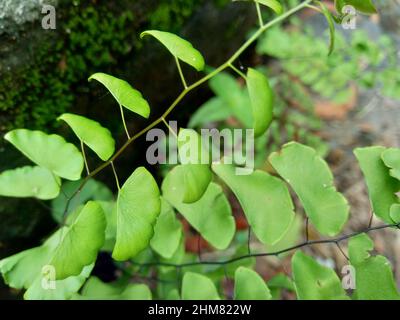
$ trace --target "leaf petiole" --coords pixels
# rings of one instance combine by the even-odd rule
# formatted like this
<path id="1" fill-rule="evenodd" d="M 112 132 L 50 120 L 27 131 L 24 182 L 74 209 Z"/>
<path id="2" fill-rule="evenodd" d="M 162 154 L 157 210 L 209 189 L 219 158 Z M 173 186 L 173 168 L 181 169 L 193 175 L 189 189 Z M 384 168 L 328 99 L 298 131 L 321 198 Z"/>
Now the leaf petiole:
<path id="1" fill-rule="evenodd" d="M 120 103 L 119 107 L 120 105 L 121 116 L 123 124 L 128 140 L 132 139 L 131 138 L 128 130 L 127 127 L 125 119 L 124 111 L 122 106 Z"/>
<path id="2" fill-rule="evenodd" d="M 176 63 L 178 70 L 179 74 L 182 81 L 183 85 L 186 91 L 188 88 L 184 75 L 183 74 L 183 73 L 179 60 L 176 56 L 175 58 Z"/>
<path id="3" fill-rule="evenodd" d="M 255 0 L 256 10 L 257 8 L 257 13 L 259 21 L 260 27 L 261 29 L 264 25 L 264 24 L 261 11 L 260 4 L 256 1 Z"/>
<path id="4" fill-rule="evenodd" d="M 88 177 L 90 174 L 90 170 L 88 164 L 86 155 L 83 141 L 81 139 L 80 141 L 81 149 L 85 165 L 85 166 L 87 173 Z"/>

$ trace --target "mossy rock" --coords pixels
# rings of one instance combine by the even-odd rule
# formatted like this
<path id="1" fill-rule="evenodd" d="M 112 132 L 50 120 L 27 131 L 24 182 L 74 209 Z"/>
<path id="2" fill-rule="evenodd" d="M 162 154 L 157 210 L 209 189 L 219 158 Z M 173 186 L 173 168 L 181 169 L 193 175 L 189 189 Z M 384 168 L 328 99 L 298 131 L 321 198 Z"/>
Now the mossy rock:
<path id="1" fill-rule="evenodd" d="M 79 103 L 80 96 L 88 93 L 89 89 L 86 79 L 91 74 L 99 70 L 116 74 L 120 70 L 126 70 L 126 63 L 140 56 L 143 43 L 138 39 L 138 35 L 144 28 L 154 28 L 176 32 L 181 29 L 194 12 L 208 3 L 221 5 L 228 0 L 174 0 L 105 1 L 76 0 L 72 2 L 67 0 L 59 0 L 57 8 L 57 30 L 42 30 L 41 25 L 41 13 L 33 10 L 40 10 L 40 0 L 30 0 L 24 2 L 28 8 L 25 12 L 27 16 L 25 20 L 20 16 L 14 17 L 15 21 L 8 19 L 7 32 L 0 35 L 2 39 L 0 46 L 0 111 L 3 115 L 0 119 L 0 133 L 16 127 L 27 127 L 40 129 L 53 127 L 56 116 Z"/>

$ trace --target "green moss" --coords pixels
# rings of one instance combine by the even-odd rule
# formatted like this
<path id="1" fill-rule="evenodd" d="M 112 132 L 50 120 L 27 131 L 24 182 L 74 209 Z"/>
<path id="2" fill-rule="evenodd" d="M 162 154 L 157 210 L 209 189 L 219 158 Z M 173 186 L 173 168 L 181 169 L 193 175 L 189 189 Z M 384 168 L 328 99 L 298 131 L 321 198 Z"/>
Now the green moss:
<path id="1" fill-rule="evenodd" d="M 23 68 L 17 71 L 12 70 L 0 78 L 0 133 L 16 127 L 27 127 L 39 129 L 52 129 L 56 123 L 55 118 L 76 103 L 77 96 L 88 91 L 87 77 L 96 71 L 112 72 L 118 67 L 122 67 L 121 62 L 134 51 L 137 55 L 141 45 L 136 36 L 143 27 L 147 27 L 177 31 L 203 1 L 194 0 L 158 1 L 155 8 L 148 5 L 141 6 L 143 16 L 137 18 L 135 5 L 128 1 L 118 2 L 118 6 L 112 1 L 98 0 L 96 4 L 88 0 L 75 0 L 72 5 L 70 1 L 61 2 L 57 10 L 59 16 L 56 34 L 35 49 L 32 60 Z M 227 0 L 215 0 L 215 3 L 224 4 Z"/>
<path id="2" fill-rule="evenodd" d="M 177 0 L 171 1 L 161 1 L 157 8 L 151 15 L 149 18 L 150 27 L 155 28 L 161 30 L 167 30 L 171 32 L 177 32 L 179 28 L 192 14 L 194 9 L 205 2 L 205 0 Z M 223 6 L 229 2 L 229 0 L 215 0 L 214 4 L 218 6 Z"/>
<path id="3" fill-rule="evenodd" d="M 171 1 L 165 2 L 167 1 L 162 2 L 158 7 L 152 14 L 149 19 L 151 28 L 156 28 L 162 30 L 166 30 L 170 28 L 168 31 L 174 32 L 178 26 L 182 24 L 184 20 L 190 16 L 196 3 L 202 2 L 204 1 L 192 0 L 177 0 L 172 2 Z"/>
<path id="4" fill-rule="evenodd" d="M 117 17 L 105 7 L 99 9 L 88 6 L 82 12 L 80 7 L 75 7 L 71 10 L 69 19 L 67 23 L 64 27 L 66 32 L 66 40 L 64 44 L 67 68 L 69 70 L 66 75 L 68 81 L 74 82 L 83 78 L 87 78 L 90 73 L 100 68 L 107 67 L 117 64 L 119 58 L 129 53 L 135 41 L 133 15 L 130 11 L 124 12 Z"/>
<path id="5" fill-rule="evenodd" d="M 45 55 L 39 54 L 32 65 L 20 71 L 17 76 L 9 74 L 0 79 L 0 92 L 4 92 L 0 99 L 0 111 L 3 115 L 0 119 L 0 130 L 3 131 L 33 123 L 35 127 L 44 127 L 47 123 L 53 119 L 56 113 L 66 110 L 73 100 L 73 96 L 69 93 L 69 89 L 68 85 L 60 80 L 60 71 L 55 68 L 48 68 L 50 64 L 42 64 L 41 59 Z"/>

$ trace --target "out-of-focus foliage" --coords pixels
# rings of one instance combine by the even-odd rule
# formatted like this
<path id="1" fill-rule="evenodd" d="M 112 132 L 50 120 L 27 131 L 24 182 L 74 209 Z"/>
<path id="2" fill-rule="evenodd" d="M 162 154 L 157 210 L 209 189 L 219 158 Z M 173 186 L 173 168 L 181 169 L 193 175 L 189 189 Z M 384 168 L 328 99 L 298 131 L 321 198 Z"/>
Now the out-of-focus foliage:
<path id="1" fill-rule="evenodd" d="M 260 39 L 257 46 L 257 51 L 261 54 L 267 55 L 279 59 L 279 66 L 289 75 L 296 78 L 305 86 L 322 97 L 338 103 L 344 103 L 352 96 L 351 83 L 364 88 L 380 88 L 383 95 L 394 98 L 400 98 L 400 69 L 397 55 L 396 44 L 387 36 L 381 36 L 376 40 L 372 39 L 364 30 L 353 30 L 351 40 L 347 40 L 337 31 L 336 36 L 336 43 L 334 52 L 328 56 L 325 41 L 317 36 L 312 28 L 293 18 L 295 25 L 292 30 L 285 30 L 280 27 L 273 28 Z"/>

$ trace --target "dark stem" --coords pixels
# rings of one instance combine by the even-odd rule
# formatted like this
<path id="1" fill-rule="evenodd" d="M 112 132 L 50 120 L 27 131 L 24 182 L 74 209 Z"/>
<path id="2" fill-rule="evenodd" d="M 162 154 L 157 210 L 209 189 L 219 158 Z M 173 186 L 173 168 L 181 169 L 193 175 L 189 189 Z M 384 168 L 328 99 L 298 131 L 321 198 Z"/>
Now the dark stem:
<path id="1" fill-rule="evenodd" d="M 369 221 L 368 228 L 371 228 L 373 220 L 374 214 L 371 210 L 370 218 Z"/>
<path id="2" fill-rule="evenodd" d="M 132 263 L 136 265 L 149 266 L 162 266 L 181 267 L 181 268 L 194 266 L 201 265 L 225 265 L 229 264 L 246 259 L 256 257 L 278 256 L 278 255 L 299 249 L 319 244 L 336 244 L 354 237 L 359 235 L 363 233 L 368 233 L 379 230 L 390 228 L 400 228 L 400 222 L 398 223 L 390 224 L 386 224 L 369 228 L 349 234 L 341 236 L 337 238 L 329 239 L 315 240 L 301 243 L 297 245 L 278 251 L 274 252 L 270 252 L 249 254 L 222 261 L 205 261 L 185 263 L 181 264 L 177 264 L 161 262 L 137 263 L 133 261 Z"/>
<path id="3" fill-rule="evenodd" d="M 341 247 L 339 243 L 340 242 L 336 242 L 336 245 L 342 254 L 346 259 L 347 261 L 351 260 L 349 258 L 345 253 Z"/>
<path id="4" fill-rule="evenodd" d="M 201 249 L 201 236 L 199 232 L 197 235 L 197 249 L 198 259 L 201 263 L 202 260 L 201 255 L 202 254 Z"/>
<path id="5" fill-rule="evenodd" d="M 309 217 L 306 217 L 305 231 L 306 237 L 306 242 L 310 241 L 309 240 Z"/>
<path id="6" fill-rule="evenodd" d="M 248 241 L 247 245 L 248 249 L 248 253 L 250 256 L 251 252 L 251 226 L 249 226 L 248 229 Z"/>

